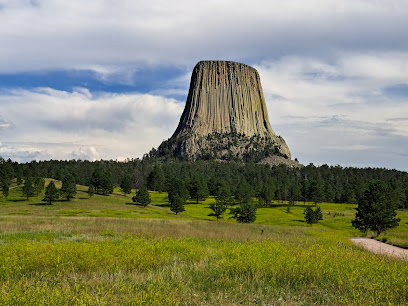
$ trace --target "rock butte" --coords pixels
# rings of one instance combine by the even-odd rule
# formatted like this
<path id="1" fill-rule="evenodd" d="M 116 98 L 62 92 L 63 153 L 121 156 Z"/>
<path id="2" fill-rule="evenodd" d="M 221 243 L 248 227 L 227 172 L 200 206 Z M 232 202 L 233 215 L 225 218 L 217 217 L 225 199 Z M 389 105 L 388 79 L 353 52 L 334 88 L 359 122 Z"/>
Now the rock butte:
<path id="1" fill-rule="evenodd" d="M 200 61 L 196 65 L 192 73 L 189 91 L 185 107 L 178 126 L 172 137 L 162 143 L 156 152 L 158 156 L 171 156 L 183 159 L 190 160 L 213 158 L 229 160 L 233 159 L 244 160 L 257 155 L 257 162 L 266 157 L 279 156 L 281 161 L 285 159 L 290 163 L 291 153 L 283 138 L 275 134 L 271 127 L 259 75 L 256 69 L 244 64 L 230 61 Z"/>

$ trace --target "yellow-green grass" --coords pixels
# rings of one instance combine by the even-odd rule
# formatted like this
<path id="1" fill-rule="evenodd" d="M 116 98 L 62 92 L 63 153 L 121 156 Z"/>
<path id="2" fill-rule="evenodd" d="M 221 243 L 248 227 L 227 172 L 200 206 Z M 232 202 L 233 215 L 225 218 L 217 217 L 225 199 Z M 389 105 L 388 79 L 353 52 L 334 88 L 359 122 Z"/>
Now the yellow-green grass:
<path id="1" fill-rule="evenodd" d="M 52 205 L 46 205 L 42 202 L 43 194 L 26 200 L 22 195 L 22 186 L 18 187 L 13 183 L 9 198 L 0 200 L 0 216 L 5 215 L 9 216 L 16 215 L 26 216 L 81 217 L 102 217 L 125 218 L 206 220 L 216 222 L 214 217 L 207 216 L 212 212 L 208 205 L 216 201 L 212 196 L 196 205 L 195 201 L 189 200 L 185 206 L 185 211 L 176 215 L 169 210 L 167 193 L 150 192 L 152 202 L 147 208 L 134 204 L 131 199 L 135 192 L 129 195 L 123 195 L 118 187 L 111 196 L 95 195 L 89 198 L 86 186 L 78 186 L 78 193 L 73 201 L 58 200 Z M 339 231 L 349 236 L 361 236 L 362 234 L 351 226 L 351 221 L 354 217 L 357 205 L 351 204 L 320 203 L 319 205 L 322 209 L 324 219 L 312 227 L 330 229 Z M 261 224 L 285 226 L 307 226 L 304 220 L 303 212 L 305 207 L 303 202 L 299 202 L 287 212 L 287 203 L 282 201 L 273 201 L 271 208 L 258 208 L 256 224 Z M 401 220 L 399 227 L 389 230 L 377 239 L 386 238 L 388 243 L 404 246 L 408 246 L 408 211 L 401 211 L 397 213 Z M 229 219 L 228 210 L 223 219 L 217 222 L 237 222 Z M 61 188 L 61 182 L 55 181 L 57 188 Z M 314 206 L 311 202 L 305 204 Z M 50 180 L 46 179 L 47 185 Z"/>
<path id="2" fill-rule="evenodd" d="M 294 233 L 286 232 L 283 236 L 273 235 L 273 228 L 266 239 L 235 240 L 225 236 L 221 239 L 148 237 L 131 234 L 118 234 L 112 231 L 105 231 L 99 234 L 67 233 L 7 234 L 0 237 L 0 304 L 34 304 L 51 305 L 80 304 L 101 305 L 124 304 L 217 304 L 222 305 L 279 303 L 284 304 L 408 304 L 407 262 L 372 254 L 352 245 L 340 235 L 316 229 L 297 229 Z M 211 230 L 210 222 L 184 220 L 188 223 L 194 222 L 197 230 Z M 249 236 L 254 235 L 253 228 L 259 229 L 260 225 L 240 225 L 242 234 L 248 229 Z M 229 231 L 237 229 L 236 224 L 219 223 Z M 182 220 L 170 221 L 162 226 L 168 228 L 178 225 Z M 136 226 L 148 220 L 128 219 Z M 338 245 L 339 240 L 345 245 Z M 194 229 L 190 227 L 190 235 Z"/>
<path id="3" fill-rule="evenodd" d="M 208 207 L 214 197 L 195 205 L 192 200 L 186 207 L 186 211 L 176 215 L 168 208 L 166 193 L 151 192 L 152 204 L 145 208 L 132 204 L 131 195 L 124 196 L 118 189 L 110 196 L 95 195 L 89 199 L 86 186 L 78 186 L 79 192 L 73 201 L 58 201 L 51 205 L 43 205 L 42 195 L 25 200 L 21 195 L 21 188 L 13 185 L 8 200 L 0 200 L 0 305 L 20 304 L 59 305 L 75 304 L 94 305 L 134 304 L 154 305 L 203 304 L 235 305 L 240 304 L 355 304 L 357 305 L 408 304 L 408 261 L 375 255 L 351 244 L 348 237 L 361 235 L 350 225 L 357 205 L 321 203 L 324 219 L 314 226 L 306 225 L 303 217 L 304 203 L 299 203 L 288 212 L 285 203 L 274 201 L 273 208 L 258 208 L 256 224 L 239 224 L 227 218 L 217 221 L 208 215 L 211 211 Z M 397 238 L 407 242 L 408 212 L 399 210 L 400 226 L 387 232 L 385 236 L 390 241 Z"/>

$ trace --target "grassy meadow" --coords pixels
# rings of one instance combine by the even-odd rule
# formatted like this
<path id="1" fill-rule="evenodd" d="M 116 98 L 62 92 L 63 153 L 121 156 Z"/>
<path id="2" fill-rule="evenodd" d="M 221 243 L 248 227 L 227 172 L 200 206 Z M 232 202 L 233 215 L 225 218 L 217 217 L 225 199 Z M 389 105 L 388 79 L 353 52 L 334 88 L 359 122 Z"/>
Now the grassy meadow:
<path id="1" fill-rule="evenodd" d="M 110 196 L 95 195 L 89 199 L 86 186 L 79 186 L 76 198 L 69 202 L 61 200 L 46 206 L 41 200 L 43 195 L 26 200 L 21 194 L 21 188 L 13 185 L 7 200 L 0 198 L 0 305 L 114 305 L 119 304 L 178 305 L 214 304 L 223 305 L 250 304 L 312 305 L 321 304 L 354 304 L 359 305 L 408 304 L 408 261 L 372 254 L 352 244 L 347 238 L 362 235 L 350 225 L 357 205 L 321 203 L 324 218 L 318 225 L 309 226 L 303 220 L 304 203 L 299 203 L 288 212 L 286 203 L 276 202 L 273 208 L 258 209 L 256 222 L 252 224 L 239 224 L 227 218 L 217 221 L 208 215 L 211 211 L 207 206 L 215 199 L 211 198 L 198 204 L 188 203 L 186 211 L 176 215 L 169 210 L 166 193 L 151 192 L 152 204 L 145 208 L 132 204 L 131 195 L 125 196 L 117 190 Z M 408 211 L 399 211 L 400 225 L 378 238 L 394 244 L 408 246 Z M 62 184 L 56 181 L 56 187 Z"/>

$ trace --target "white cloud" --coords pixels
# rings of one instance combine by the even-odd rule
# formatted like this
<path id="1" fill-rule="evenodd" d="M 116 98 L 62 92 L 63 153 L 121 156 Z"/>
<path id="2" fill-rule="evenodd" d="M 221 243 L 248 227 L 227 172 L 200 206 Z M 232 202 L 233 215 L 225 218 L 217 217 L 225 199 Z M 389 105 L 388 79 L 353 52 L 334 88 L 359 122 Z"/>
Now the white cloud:
<path id="1" fill-rule="evenodd" d="M 108 158 L 140 156 L 174 131 L 183 107 L 175 100 L 163 98 L 164 95 L 187 95 L 187 86 L 192 68 L 198 60 L 219 59 L 240 61 L 258 67 L 267 101 L 272 127 L 286 139 L 295 156 L 305 161 L 396 167 L 407 163 L 408 121 L 395 119 L 407 117 L 408 112 L 406 96 L 391 96 L 386 89 L 408 83 L 408 25 L 408 2 L 404 0 L 272 0 L 248 1 L 216 0 L 196 2 L 184 0 L 167 1 L 129 0 L 110 1 L 0 0 L 0 74 L 32 71 L 63 70 L 92 70 L 101 81 L 133 85 L 135 72 L 173 66 L 186 73 L 179 78 L 165 83 L 149 95 L 96 93 L 84 88 L 77 88 L 71 93 L 48 88 L 0 92 L 0 138 L 3 142 L 0 153 L 57 158 L 87 157 L 91 158 Z M 349 148 L 350 155 L 336 148 Z"/>
<path id="2" fill-rule="evenodd" d="M 320 56 L 331 56 L 333 50 L 348 50 L 352 49 L 369 50 L 407 50 L 408 42 L 400 37 L 406 37 L 407 28 L 408 3 L 404 0 L 381 0 L 377 1 L 357 0 L 326 0 L 248 1 L 206 1 L 198 3 L 185 0 L 166 1 L 130 0 L 109 1 L 89 0 L 84 2 L 79 0 L 63 1 L 43 0 L 31 1 L 1 0 L 0 6 L 0 71 L 7 72 L 49 69 L 90 68 L 104 76 L 140 66 L 161 65 L 189 66 L 201 59 L 232 59 L 251 63 L 263 59 L 272 59 L 287 54 L 306 54 Z"/>
<path id="3" fill-rule="evenodd" d="M 397 84 L 404 83 L 408 74 L 408 54 L 401 54 L 385 53 L 374 56 L 348 53 L 338 57 L 336 62 L 301 56 L 286 57 L 274 62 L 264 62 L 257 66 L 261 79 L 268 107 L 272 127 L 287 140 L 293 154 L 305 162 L 336 163 L 342 164 L 393 167 L 406 170 L 407 160 L 404 154 L 408 149 L 408 120 L 402 116 L 408 113 L 408 96 L 391 97 L 382 89 Z"/>
<path id="4" fill-rule="evenodd" d="M 33 91 L 23 90 L 16 90 L 5 92 L 0 96 L 1 114 L 5 119 L 13 123 L 13 129 L 0 130 L 0 138 L 4 145 L 0 153 L 4 157 L 14 157 L 19 160 L 25 159 L 21 152 L 36 152 L 36 159 L 69 159 L 73 158 L 90 159 L 115 159 L 121 156 L 131 157 L 140 157 L 154 146 L 157 147 L 163 139 L 167 139 L 175 129 L 184 106 L 175 100 L 144 94 L 115 94 L 101 93 L 93 96 L 89 91 L 82 89 L 70 93 L 46 88 L 41 88 Z"/>

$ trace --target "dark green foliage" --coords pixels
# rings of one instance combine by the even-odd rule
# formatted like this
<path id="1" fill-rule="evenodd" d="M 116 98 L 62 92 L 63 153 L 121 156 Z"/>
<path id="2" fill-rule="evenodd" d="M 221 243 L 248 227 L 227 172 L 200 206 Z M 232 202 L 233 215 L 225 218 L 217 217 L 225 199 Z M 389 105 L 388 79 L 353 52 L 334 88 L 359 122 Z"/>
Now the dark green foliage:
<path id="1" fill-rule="evenodd" d="M 35 189 L 33 185 L 33 179 L 30 177 L 25 180 L 23 188 L 22 187 L 23 196 L 27 196 L 26 197 L 28 201 L 29 197 L 33 197 L 35 194 Z"/>
<path id="2" fill-rule="evenodd" d="M 305 220 L 308 224 L 312 225 L 313 224 L 318 223 L 319 220 L 323 220 L 323 215 L 320 207 L 317 207 L 314 211 L 311 207 L 307 207 L 304 211 Z"/>
<path id="3" fill-rule="evenodd" d="M 363 195 L 370 182 L 374 180 L 379 180 L 385 183 L 390 192 L 396 192 L 392 196 L 398 203 L 399 207 L 408 207 L 408 173 L 394 170 L 367 168 L 363 169 L 324 165 L 317 167 L 311 164 L 301 168 L 289 168 L 282 165 L 273 167 L 253 163 L 208 161 L 184 162 L 173 160 L 164 161 L 145 154 L 144 159 L 132 159 L 125 162 L 111 161 L 97 161 L 93 162 L 80 160 L 60 161 L 52 160 L 20 164 L 10 161 L 0 160 L 0 184 L 5 176 L 11 182 L 20 172 L 25 177 L 45 177 L 57 179 L 62 174 L 70 174 L 74 177 L 77 184 L 90 186 L 94 172 L 98 169 L 109 176 L 112 186 L 119 186 L 124 176 L 130 175 L 132 183 L 132 188 L 139 188 L 147 183 L 148 177 L 154 168 L 161 168 L 164 179 L 163 191 L 168 191 L 174 180 L 181 180 L 187 187 L 197 177 L 206 182 L 211 196 L 216 196 L 221 184 L 227 186 L 239 204 L 242 200 L 242 195 L 239 195 L 242 185 L 249 186 L 250 191 L 242 192 L 254 196 L 258 196 L 262 190 L 264 184 L 270 180 L 274 182 L 275 195 L 274 199 L 280 201 L 312 201 L 310 190 L 312 183 L 320 178 L 323 188 L 322 198 L 317 201 L 326 201 L 340 203 L 359 200 Z M 291 185 L 296 185 L 301 190 L 301 194 L 291 191 Z M 98 193 L 104 193 L 98 185 Z M 254 139 L 254 145 L 258 140 Z"/>
<path id="4" fill-rule="evenodd" d="M 185 211 L 184 206 L 186 204 L 186 200 L 176 194 L 177 195 L 171 196 L 170 201 L 170 210 L 174 212 L 176 215 L 181 212 Z"/>
<path id="5" fill-rule="evenodd" d="M 251 187 L 246 181 L 247 180 L 242 180 L 239 184 L 235 191 L 234 196 L 236 201 L 240 204 L 245 201 L 249 201 L 251 198 L 253 194 L 253 191 Z"/>
<path id="6" fill-rule="evenodd" d="M 263 207 L 268 207 L 271 205 L 271 201 L 274 199 L 275 193 L 275 189 L 272 181 L 270 181 L 263 185 L 263 186 L 258 196 L 260 206 Z"/>
<path id="7" fill-rule="evenodd" d="M 217 221 L 220 219 L 222 219 L 227 207 L 224 203 L 217 200 L 216 203 L 212 203 L 210 204 L 210 208 L 213 212 L 208 215 L 208 216 L 212 216 L 216 217 Z"/>
<path id="8" fill-rule="evenodd" d="M 229 190 L 230 189 L 224 187 L 220 188 L 216 197 L 216 203 L 214 203 L 210 204 L 210 208 L 213 212 L 209 214 L 209 216 L 213 216 L 217 218 L 217 222 L 219 218 L 223 218 L 223 214 L 224 214 L 228 206 L 230 206 L 234 205 L 234 202 Z"/>
<path id="9" fill-rule="evenodd" d="M 21 167 L 18 167 L 16 172 L 16 182 L 17 186 L 20 186 L 23 182 L 23 173 Z"/>
<path id="10" fill-rule="evenodd" d="M 46 188 L 44 200 L 41 200 L 45 202 L 49 205 L 51 205 L 55 200 L 59 198 L 59 192 L 55 185 L 53 181 L 52 180 Z"/>
<path id="11" fill-rule="evenodd" d="M 77 188 L 76 186 L 74 177 L 70 175 L 67 175 L 62 182 L 62 186 L 60 191 L 63 196 L 65 196 L 66 200 L 69 201 L 73 198 L 77 192 Z"/>
<path id="12" fill-rule="evenodd" d="M 190 195 L 188 190 L 185 185 L 185 184 L 182 180 L 178 179 L 174 179 L 170 184 L 168 191 L 168 194 L 169 202 L 172 202 L 174 197 L 178 196 L 179 197 L 184 201 L 184 204 L 190 197 Z"/>
<path id="13" fill-rule="evenodd" d="M 88 188 L 88 191 L 87 192 L 90 198 L 95 194 L 95 187 L 92 185 L 91 184 Z"/>
<path id="14" fill-rule="evenodd" d="M 130 176 L 126 175 L 126 177 L 125 175 L 121 181 L 120 186 L 120 187 L 122 191 L 126 196 L 126 194 L 130 194 L 131 192 L 132 187 L 131 180 Z"/>
<path id="15" fill-rule="evenodd" d="M 352 222 L 353 226 L 363 232 L 370 230 L 374 231 L 378 235 L 390 228 L 398 226 L 400 219 L 395 217 L 397 216 L 396 208 L 397 208 L 396 204 L 393 200 L 391 195 L 385 184 L 379 181 L 374 181 L 369 185 L 368 189 L 364 194 L 361 200 L 359 201 L 355 218 Z"/>
<path id="16" fill-rule="evenodd" d="M 156 164 L 153 168 L 153 169 L 150 173 L 147 178 L 147 186 L 149 190 L 152 190 L 162 192 L 165 188 L 165 175 L 163 170 L 160 164 Z"/>
<path id="17" fill-rule="evenodd" d="M 306 207 L 306 209 L 304 211 L 305 220 L 308 224 L 313 225 L 311 224 L 316 223 L 315 221 L 315 217 L 313 209 L 310 207 Z"/>
<path id="18" fill-rule="evenodd" d="M 9 194 L 9 191 L 10 185 L 8 181 L 9 180 L 4 180 L 2 184 L 2 193 L 4 198 L 7 198 Z"/>
<path id="19" fill-rule="evenodd" d="M 292 183 L 291 183 L 288 189 L 287 198 L 289 205 L 288 212 L 290 212 L 290 207 L 294 206 L 296 200 L 297 200 L 301 199 L 302 195 L 301 194 L 301 189 L 298 183 L 296 181 Z"/>
<path id="20" fill-rule="evenodd" d="M 34 186 L 35 194 L 38 195 L 43 191 L 45 184 L 45 179 L 40 177 L 35 177 L 34 180 L 33 184 Z"/>
<path id="21" fill-rule="evenodd" d="M 230 214 L 234 215 L 230 218 L 235 218 L 238 222 L 243 223 L 251 223 L 255 221 L 256 219 L 256 213 L 257 209 L 255 205 L 251 199 L 250 201 L 246 201 L 242 203 L 239 207 L 231 209 Z"/>
<path id="22" fill-rule="evenodd" d="M 315 216 L 315 219 L 318 221 L 323 220 L 323 215 L 322 211 L 320 207 L 317 207 L 314 212 Z"/>
<path id="23" fill-rule="evenodd" d="M 323 201 L 325 197 L 324 190 L 324 184 L 323 180 L 319 177 L 316 178 L 316 179 L 311 182 L 309 189 L 309 199 L 315 203 L 315 206 L 319 203 Z"/>
<path id="24" fill-rule="evenodd" d="M 142 187 L 135 193 L 137 194 L 133 197 L 132 198 L 133 202 L 136 202 L 145 207 L 151 203 L 151 198 L 149 194 L 148 190 L 146 187 Z"/>
<path id="25" fill-rule="evenodd" d="M 110 195 L 113 191 L 113 183 L 111 177 L 111 175 L 107 173 L 102 171 L 101 169 L 97 168 L 93 173 L 91 179 L 91 185 L 93 185 L 97 194 Z"/>
<path id="26" fill-rule="evenodd" d="M 200 201 L 198 200 L 204 201 L 209 195 L 208 187 L 206 181 L 202 178 L 194 177 L 189 187 L 189 193 L 192 199 L 196 200 L 197 205 Z"/>
<path id="27" fill-rule="evenodd" d="M 403 204 L 406 200 L 406 192 L 404 188 L 403 182 L 394 178 L 389 182 L 389 183 L 387 188 L 390 199 L 392 203 L 395 207 L 398 207 L 403 208 Z"/>

